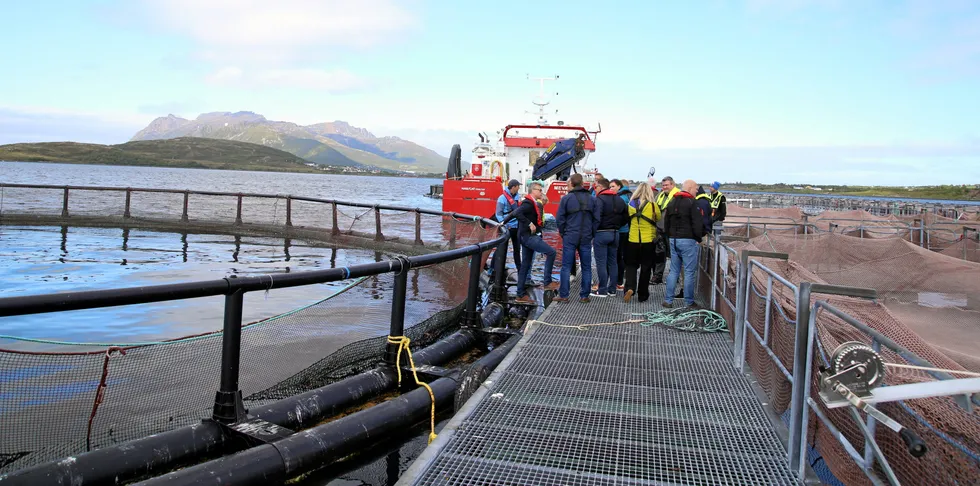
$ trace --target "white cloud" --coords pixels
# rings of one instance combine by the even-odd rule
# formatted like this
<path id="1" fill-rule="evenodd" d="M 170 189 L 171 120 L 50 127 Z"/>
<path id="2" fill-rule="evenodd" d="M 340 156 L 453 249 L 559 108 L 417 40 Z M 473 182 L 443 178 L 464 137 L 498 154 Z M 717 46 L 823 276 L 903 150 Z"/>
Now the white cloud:
<path id="1" fill-rule="evenodd" d="M 71 141 L 106 144 L 124 143 L 135 133 L 146 126 L 153 118 L 153 116 L 111 113 L 94 113 L 39 106 L 0 106 L 0 144 L 31 142 Z"/>
<path id="2" fill-rule="evenodd" d="M 246 70 L 242 68 L 233 66 L 228 66 L 217 69 L 205 77 L 205 81 L 212 85 L 248 88 L 293 88 L 323 91 L 333 93 L 351 92 L 371 87 L 371 82 L 343 69 L 328 70 L 307 68 L 295 69 L 262 69 Z"/>
<path id="3" fill-rule="evenodd" d="M 336 60 L 339 54 L 372 48 L 397 41 L 417 26 L 419 21 L 409 8 L 417 1 L 378 0 L 176 0 L 143 0 L 140 8 L 149 21 L 166 32 L 175 33 L 193 43 L 187 58 L 208 65 L 210 72 L 203 80 L 209 84 L 253 88 L 269 87 L 311 89 L 334 93 L 349 92 L 369 87 L 372 83 L 344 69 L 332 66 L 328 69 L 310 67 L 311 63 L 321 63 L 326 59 Z"/>
<path id="4" fill-rule="evenodd" d="M 257 52 L 277 52 L 281 58 L 287 58 L 309 49 L 325 50 L 341 47 L 365 48 L 391 41 L 416 25 L 417 19 L 404 7 L 404 3 L 391 0 L 276 0 L 148 0 L 143 4 L 155 22 L 165 29 L 179 33 L 195 41 L 207 59 L 242 60 L 254 59 Z"/>

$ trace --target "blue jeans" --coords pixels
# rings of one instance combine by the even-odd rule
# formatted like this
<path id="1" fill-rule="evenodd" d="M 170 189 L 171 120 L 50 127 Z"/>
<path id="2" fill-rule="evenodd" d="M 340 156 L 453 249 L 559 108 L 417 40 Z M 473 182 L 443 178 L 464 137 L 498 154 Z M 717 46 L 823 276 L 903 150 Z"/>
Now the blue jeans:
<path id="1" fill-rule="evenodd" d="M 526 295 L 525 285 L 532 266 L 536 252 L 544 254 L 546 258 L 542 284 L 546 286 L 552 282 L 552 274 L 557 251 L 549 245 L 539 236 L 525 236 L 521 238 L 521 243 L 523 250 L 517 284 L 517 296 L 522 297 Z"/>
<path id="2" fill-rule="evenodd" d="M 570 291 L 570 277 L 571 269 L 574 263 L 576 252 L 578 253 L 580 261 L 580 267 L 582 274 L 580 292 L 580 298 L 585 298 L 589 296 L 591 290 L 592 272 L 592 239 L 584 240 L 578 244 L 563 240 L 563 252 L 562 265 L 560 273 L 559 297 L 568 298 Z"/>
<path id="3" fill-rule="evenodd" d="M 682 264 L 684 271 L 684 298 L 687 306 L 694 305 L 696 275 L 700 245 L 695 239 L 679 239 L 673 238 L 669 240 L 671 260 L 665 299 L 665 303 L 672 303 L 675 293 L 676 286 L 680 275 Z"/>
<path id="4" fill-rule="evenodd" d="M 611 295 L 616 293 L 616 289 L 618 270 L 618 250 L 620 235 L 619 231 L 602 231 L 597 233 L 594 242 L 594 251 L 598 276 L 598 286 L 597 293 Z"/>

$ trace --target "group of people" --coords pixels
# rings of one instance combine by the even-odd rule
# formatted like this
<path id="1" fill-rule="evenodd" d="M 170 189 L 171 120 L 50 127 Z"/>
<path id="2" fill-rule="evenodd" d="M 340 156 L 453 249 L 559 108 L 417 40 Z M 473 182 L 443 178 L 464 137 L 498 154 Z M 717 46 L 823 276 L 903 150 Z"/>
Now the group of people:
<path id="1" fill-rule="evenodd" d="M 552 277 L 557 251 L 542 238 L 545 208 L 548 203 L 542 182 L 529 182 L 526 194 L 520 195 L 520 181 L 512 180 L 497 202 L 495 218 L 505 223 L 510 230 L 514 261 L 518 269 L 517 302 L 534 303 L 527 291 L 529 286 L 536 285 L 529 277 L 535 255 L 539 252 L 546 257 L 541 285 L 547 290 L 557 290 L 556 302 L 569 301 L 570 277 L 577 255 L 582 274 L 579 302 L 589 302 L 591 298 L 608 298 L 623 290 L 623 300 L 629 303 L 634 296 L 642 303 L 650 299 L 650 285 L 664 284 L 663 275 L 670 260 L 670 269 L 666 282 L 664 307 L 672 307 L 674 299 L 683 297 L 687 306 L 694 306 L 696 272 L 701 242 L 726 215 L 726 201 L 717 181 L 706 191 L 693 180 L 686 180 L 679 189 L 671 177 L 662 178 L 659 191 L 653 178 L 639 184 L 631 191 L 628 181 L 617 179 L 608 180 L 600 174 L 596 175 L 592 188 L 585 188 L 583 175 L 575 173 L 568 180 L 568 192 L 560 199 L 556 220 L 562 243 L 562 257 L 559 281 L 555 282 Z M 596 263 L 597 284 L 591 285 L 593 255 Z M 677 284 L 682 277 L 684 289 L 680 295 L 675 296 Z"/>

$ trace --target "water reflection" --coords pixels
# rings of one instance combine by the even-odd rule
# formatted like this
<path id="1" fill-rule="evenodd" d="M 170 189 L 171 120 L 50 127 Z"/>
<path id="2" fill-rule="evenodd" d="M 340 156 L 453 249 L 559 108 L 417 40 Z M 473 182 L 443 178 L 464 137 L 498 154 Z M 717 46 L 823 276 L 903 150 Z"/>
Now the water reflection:
<path id="1" fill-rule="evenodd" d="M 5 226 L 0 247 L 0 297 L 153 285 L 221 278 L 230 275 L 256 275 L 351 266 L 359 263 L 385 261 L 394 257 L 381 251 L 317 245 L 302 241 L 279 238 L 171 233 L 133 229 L 123 230 L 108 228 Z M 221 327 L 223 305 L 220 296 L 180 301 L 5 318 L 0 319 L 4 334 L 33 338 L 91 342 L 127 342 L 154 341 L 214 330 Z M 246 294 L 244 322 L 250 322 L 286 312 L 319 300 L 343 288 L 349 281 Z M 458 273 L 437 266 L 412 272 L 412 298 L 432 305 L 432 314 L 464 299 L 465 287 L 457 284 Z M 351 295 L 374 302 L 390 298 L 392 280 L 390 276 L 369 279 Z M 387 314 L 389 307 L 379 301 L 379 312 Z M 12 347 L 5 340 L 0 347 Z"/>

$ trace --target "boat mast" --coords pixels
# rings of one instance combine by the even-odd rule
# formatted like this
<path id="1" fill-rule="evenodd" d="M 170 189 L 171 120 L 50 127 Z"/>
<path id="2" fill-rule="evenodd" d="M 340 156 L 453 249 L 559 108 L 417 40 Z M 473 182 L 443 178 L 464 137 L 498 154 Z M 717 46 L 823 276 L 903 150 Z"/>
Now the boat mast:
<path id="1" fill-rule="evenodd" d="M 538 112 L 536 113 L 525 111 L 525 114 L 535 114 L 538 116 L 537 125 L 542 126 L 547 126 L 548 124 L 544 108 L 550 104 L 550 100 L 545 96 L 544 87 L 545 81 L 551 81 L 558 80 L 560 76 L 556 75 L 553 77 L 541 77 L 531 78 L 528 73 L 527 78 L 529 80 L 539 81 L 540 85 L 540 91 L 537 97 L 536 96 L 531 102 L 538 107 Z"/>

